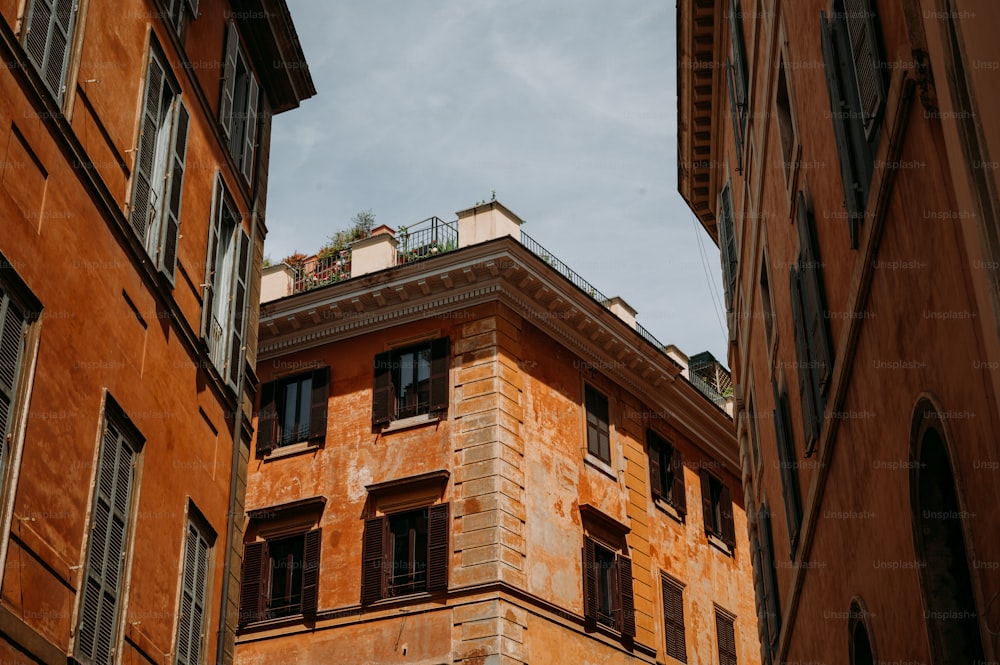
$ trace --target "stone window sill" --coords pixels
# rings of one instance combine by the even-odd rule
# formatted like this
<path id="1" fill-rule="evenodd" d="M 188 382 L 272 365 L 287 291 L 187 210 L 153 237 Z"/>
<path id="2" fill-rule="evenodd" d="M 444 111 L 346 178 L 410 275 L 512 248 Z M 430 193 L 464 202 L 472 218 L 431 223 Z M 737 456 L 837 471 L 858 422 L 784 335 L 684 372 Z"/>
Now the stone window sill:
<path id="1" fill-rule="evenodd" d="M 670 504 L 666 501 L 660 498 L 655 498 L 654 502 L 657 507 L 677 522 L 683 524 L 685 520 L 678 512 L 675 507 Z"/>
<path id="2" fill-rule="evenodd" d="M 597 457 L 588 451 L 585 457 L 585 462 L 617 483 L 617 476 L 611 466 L 606 462 Z"/>
<path id="3" fill-rule="evenodd" d="M 708 542 L 713 546 L 728 556 L 733 556 L 733 550 L 723 541 L 717 536 L 713 534 L 707 534 Z"/>
<path id="4" fill-rule="evenodd" d="M 392 421 L 380 431 L 384 434 L 417 427 L 431 423 L 435 423 L 442 420 L 441 414 L 436 413 L 427 413 Z"/>
<path id="5" fill-rule="evenodd" d="M 263 458 L 265 462 L 319 450 L 321 441 L 306 441 L 275 448 Z"/>

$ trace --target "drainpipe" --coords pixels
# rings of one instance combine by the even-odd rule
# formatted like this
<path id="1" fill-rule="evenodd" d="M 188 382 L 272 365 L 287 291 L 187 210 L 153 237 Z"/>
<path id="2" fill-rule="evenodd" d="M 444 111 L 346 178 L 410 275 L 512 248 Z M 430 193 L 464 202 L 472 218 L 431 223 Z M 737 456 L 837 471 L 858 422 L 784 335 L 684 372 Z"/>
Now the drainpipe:
<path id="1" fill-rule="evenodd" d="M 245 347 L 244 347 L 238 372 L 237 383 L 237 403 L 234 413 L 233 436 L 233 451 L 231 469 L 229 507 L 227 515 L 226 552 L 225 556 L 224 573 L 217 638 L 216 665 L 224 665 L 224 652 L 229 603 L 228 599 L 231 576 L 230 572 L 233 562 L 233 554 L 234 544 L 232 540 L 235 534 L 237 491 L 237 486 L 243 417 L 242 398 L 244 393 L 245 371 Z M 251 229 L 249 255 L 255 258 L 257 227 L 257 217 L 253 215 Z M 247 288 L 248 301 L 251 289 Z M 246 342 L 246 333 L 241 337 Z M 254 258 L 250 258 L 252 266 Z M 247 321 L 246 314 L 243 321 Z"/>

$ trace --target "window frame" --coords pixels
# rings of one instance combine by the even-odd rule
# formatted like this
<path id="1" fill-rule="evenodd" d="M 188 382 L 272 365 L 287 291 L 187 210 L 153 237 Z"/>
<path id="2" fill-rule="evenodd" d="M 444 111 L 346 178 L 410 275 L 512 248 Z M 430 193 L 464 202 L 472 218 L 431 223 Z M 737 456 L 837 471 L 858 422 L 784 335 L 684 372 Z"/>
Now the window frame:
<path id="1" fill-rule="evenodd" d="M 733 504 L 729 487 L 722 479 L 705 469 L 700 470 L 703 515 L 705 531 L 711 543 L 713 537 L 723 544 L 732 553 L 735 549 L 735 524 Z"/>
<path id="2" fill-rule="evenodd" d="M 25 5 L 23 20 L 24 31 L 19 40 L 28 58 L 42 82 L 60 108 L 66 103 L 71 87 L 68 80 L 70 76 L 78 18 L 81 0 L 28 0 Z M 50 55 L 51 35 L 55 18 L 60 13 L 55 9 L 60 2 L 70 3 L 70 14 L 65 30 L 65 52 L 62 56 L 59 68 L 59 80 L 55 91 L 52 86 L 49 56 Z M 39 3 L 44 3 L 50 16 L 46 21 L 46 34 L 44 51 L 40 54 L 35 52 L 29 41 L 32 31 L 32 25 Z M 35 60 L 41 55 L 42 61 Z"/>
<path id="3" fill-rule="evenodd" d="M 720 665 L 737 665 L 738 648 L 737 647 L 735 631 L 735 616 L 720 607 L 716 604 L 715 609 L 716 636 L 719 660 Z"/>
<path id="4" fill-rule="evenodd" d="M 584 421 L 584 426 L 586 434 L 586 445 L 587 455 L 611 467 L 612 462 L 612 447 L 611 443 L 612 421 L 611 400 L 609 395 L 589 382 L 585 382 L 583 399 Z M 605 410 L 604 421 L 600 420 L 600 414 L 592 414 L 591 410 L 592 402 L 592 397 L 599 400 L 603 400 L 603 406 Z M 607 458 L 601 456 L 601 445 L 605 441 L 607 446 Z M 596 453 L 592 447 L 592 427 L 596 438 Z M 593 416 L 594 424 L 590 423 Z M 602 406 L 598 404 L 592 406 Z"/>
<path id="5" fill-rule="evenodd" d="M 450 405 L 451 391 L 451 345 L 449 336 L 441 336 L 395 346 L 375 356 L 373 364 L 372 415 L 372 430 L 386 432 L 413 424 L 425 423 L 445 418 Z M 396 384 L 396 371 L 399 365 L 399 356 L 426 347 L 430 350 L 430 369 L 428 379 L 428 403 L 426 409 L 404 417 L 400 417 Z"/>
<path id="6" fill-rule="evenodd" d="M 318 610 L 318 593 L 322 543 L 322 526 L 310 529 L 299 528 L 258 535 L 260 539 L 245 543 L 242 570 L 240 596 L 239 625 L 244 626 L 261 621 L 303 619 L 315 616 Z M 301 585 L 299 593 L 299 611 L 283 611 L 288 608 L 278 608 L 280 615 L 271 606 L 273 560 L 270 547 L 275 543 L 301 537 L 303 551 Z M 259 511 L 265 514 L 269 511 Z"/>
<path id="7" fill-rule="evenodd" d="M 651 428 L 647 428 L 647 450 L 650 462 L 650 481 L 651 495 L 656 503 L 662 502 L 674 510 L 681 522 L 685 520 L 687 511 L 683 458 L 683 454 L 675 444 Z M 670 486 L 669 490 L 664 488 L 664 484 L 669 480 Z M 664 471 L 664 466 L 669 467 L 670 471 Z"/>
<path id="8" fill-rule="evenodd" d="M 308 371 L 283 376 L 264 383 L 260 386 L 256 443 L 257 458 L 268 456 L 282 449 L 287 449 L 298 444 L 303 443 L 310 447 L 322 445 L 325 441 L 328 422 L 328 408 L 331 379 L 331 367 L 321 366 Z M 306 379 L 310 378 L 310 389 L 308 413 L 308 425 L 303 435 L 301 423 L 297 435 L 287 440 L 283 425 L 285 405 L 288 386 L 294 383 L 300 383 Z M 299 403 L 299 413 L 302 407 Z"/>
<path id="9" fill-rule="evenodd" d="M 583 557 L 583 586 L 585 629 L 589 632 L 600 629 L 611 631 L 626 639 L 633 639 L 636 634 L 635 622 L 632 560 L 628 555 L 627 544 L 614 545 L 608 540 L 589 531 L 584 534 Z M 600 570 L 606 571 L 608 589 L 611 596 L 608 600 L 611 616 L 602 616 L 600 608 L 601 600 L 601 573 L 598 572 L 597 555 L 598 550 L 608 553 L 614 565 Z"/>
<path id="10" fill-rule="evenodd" d="M 684 614 L 684 584 L 665 572 L 661 572 L 661 593 L 663 606 L 664 626 L 664 652 L 666 656 L 682 663 L 688 663 Z"/>
<path id="11" fill-rule="evenodd" d="M 220 93 L 219 120 L 229 152 L 248 187 L 254 188 L 257 158 L 257 141 L 259 136 L 263 95 L 259 79 L 253 67 L 235 21 L 231 20 L 227 23 L 223 64 L 223 74 Z M 237 79 L 241 66 L 246 77 L 245 91 L 237 90 Z M 238 120 L 242 123 L 239 127 L 234 126 Z"/>
<path id="12" fill-rule="evenodd" d="M 409 596 L 447 592 L 449 583 L 451 522 L 450 502 L 423 502 L 422 505 L 400 508 L 365 518 L 363 523 L 361 581 L 361 605 L 367 605 Z M 417 588 L 411 583 L 411 588 L 399 593 L 391 581 L 394 564 L 391 524 L 394 519 L 414 514 L 419 511 L 427 511 L 427 558 L 426 573 L 423 588 Z"/>

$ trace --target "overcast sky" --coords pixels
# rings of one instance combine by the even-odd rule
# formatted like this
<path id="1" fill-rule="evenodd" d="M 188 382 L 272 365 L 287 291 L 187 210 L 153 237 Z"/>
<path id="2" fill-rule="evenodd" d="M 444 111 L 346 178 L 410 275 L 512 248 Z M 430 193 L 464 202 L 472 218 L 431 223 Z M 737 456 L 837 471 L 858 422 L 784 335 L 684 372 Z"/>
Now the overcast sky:
<path id="1" fill-rule="evenodd" d="M 719 252 L 677 193 L 675 7 L 659 0 L 287 0 L 318 92 L 298 109 L 276 117 L 273 125 L 266 253 L 275 262 L 295 251 L 313 253 L 360 210 L 372 209 L 378 224 L 409 225 L 433 215 L 446 219 L 492 195 L 526 221 L 523 230 L 608 296 L 620 295 L 639 312 L 637 320 L 664 343 L 674 343 L 689 355 L 708 349 L 726 365 Z"/>

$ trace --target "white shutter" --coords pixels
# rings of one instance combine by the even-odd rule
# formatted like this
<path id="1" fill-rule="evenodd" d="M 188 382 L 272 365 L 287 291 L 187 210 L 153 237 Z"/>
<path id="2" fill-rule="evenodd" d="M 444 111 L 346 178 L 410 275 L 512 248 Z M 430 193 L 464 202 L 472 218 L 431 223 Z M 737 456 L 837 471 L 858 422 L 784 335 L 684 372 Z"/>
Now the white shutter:
<path id="1" fill-rule="evenodd" d="M 239 225 L 237 241 L 234 245 L 235 259 L 233 267 L 233 287 L 231 292 L 230 311 L 230 328 L 231 340 L 227 362 L 227 370 L 226 375 L 229 383 L 235 390 L 239 371 L 244 356 L 243 343 L 245 338 L 244 329 L 246 317 L 247 285 L 249 278 L 250 257 L 249 246 L 249 236 Z"/>
<path id="2" fill-rule="evenodd" d="M 186 536 L 182 585 L 181 605 L 179 614 L 176 665 L 200 665 L 203 645 L 204 613 L 205 609 L 209 547 L 208 542 L 195 524 L 189 522 Z"/>
<path id="3" fill-rule="evenodd" d="M 159 270 L 165 274 L 169 281 L 173 285 L 177 256 L 177 246 L 185 166 L 187 140 L 190 116 L 182 101 L 178 98 L 174 103 L 173 115 L 174 119 L 170 144 L 171 150 L 168 166 L 167 181 L 164 191 L 166 199 L 163 208 L 163 219 L 160 230 L 158 261 Z"/>
<path id="4" fill-rule="evenodd" d="M 230 138 L 233 122 L 233 102 L 235 89 L 236 69 L 236 63 L 239 46 L 239 39 L 237 30 L 234 22 L 230 22 L 228 28 L 221 97 L 219 118 L 225 137 Z"/>
<path id="5" fill-rule="evenodd" d="M 156 213 L 157 201 L 161 194 L 160 183 L 155 182 L 157 140 L 161 123 L 162 96 L 164 91 L 164 69 L 155 57 L 150 57 L 147 74 L 139 140 L 133 170 L 133 192 L 130 208 L 130 223 L 137 237 L 145 244 L 147 231 Z"/>
<path id="6" fill-rule="evenodd" d="M 249 85 L 245 113 L 245 142 L 243 147 L 241 169 L 247 183 L 252 185 L 254 172 L 258 116 L 259 94 L 259 85 L 254 75 L 248 69 L 247 76 Z"/>
<path id="7" fill-rule="evenodd" d="M 69 45 L 77 8 L 77 0 L 33 0 L 28 12 L 25 45 L 26 52 L 41 76 L 46 86 L 59 102 L 65 89 L 64 80 L 70 50 Z"/>
<path id="8" fill-rule="evenodd" d="M 15 396 L 24 344 L 25 318 L 7 294 L 0 290 L 0 475 L 2 475 L 3 463 L 7 450 L 7 438 L 13 429 Z"/>

